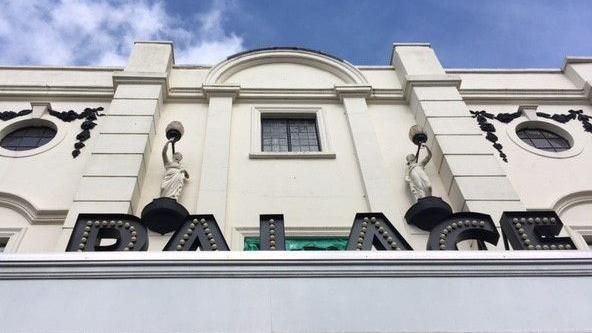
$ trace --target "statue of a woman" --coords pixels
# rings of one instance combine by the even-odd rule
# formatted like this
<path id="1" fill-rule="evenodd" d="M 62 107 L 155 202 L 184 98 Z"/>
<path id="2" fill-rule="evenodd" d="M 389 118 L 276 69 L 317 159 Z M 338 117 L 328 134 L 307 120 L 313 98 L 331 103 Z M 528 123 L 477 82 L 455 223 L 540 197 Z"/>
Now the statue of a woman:
<path id="1" fill-rule="evenodd" d="M 181 153 L 175 152 L 172 157 L 172 162 L 168 157 L 168 146 L 174 142 L 171 138 L 164 146 L 162 152 L 162 156 L 165 169 L 165 173 L 161 185 L 161 197 L 168 197 L 177 200 L 180 195 L 186 179 L 189 179 L 189 175 L 186 170 L 181 167 L 181 161 L 183 157 Z"/>
<path id="2" fill-rule="evenodd" d="M 410 154 L 406 156 L 407 166 L 405 177 L 405 179 L 409 184 L 410 189 L 416 201 L 421 198 L 431 196 L 432 192 L 432 187 L 428 176 L 425 171 L 426 164 L 430 161 L 432 154 L 429 148 L 424 144 L 420 144 L 427 150 L 427 156 L 422 160 L 418 162 L 414 154 Z"/>

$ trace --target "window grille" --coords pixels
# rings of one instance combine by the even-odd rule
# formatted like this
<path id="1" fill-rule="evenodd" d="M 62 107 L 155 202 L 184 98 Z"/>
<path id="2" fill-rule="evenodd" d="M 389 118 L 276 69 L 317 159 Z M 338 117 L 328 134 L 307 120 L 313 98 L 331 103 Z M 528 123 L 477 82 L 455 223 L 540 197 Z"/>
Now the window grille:
<path id="1" fill-rule="evenodd" d="M 316 119 L 301 119 L 279 118 L 262 118 L 262 151 L 267 152 L 320 152 L 320 147 Z"/>

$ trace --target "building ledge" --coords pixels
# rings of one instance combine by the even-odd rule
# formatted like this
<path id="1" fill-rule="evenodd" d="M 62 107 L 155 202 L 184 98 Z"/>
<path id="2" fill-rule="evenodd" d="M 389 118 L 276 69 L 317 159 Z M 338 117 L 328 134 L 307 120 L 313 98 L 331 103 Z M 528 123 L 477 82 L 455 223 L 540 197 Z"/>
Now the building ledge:
<path id="1" fill-rule="evenodd" d="M 262 251 L 254 252 L 231 251 L 227 252 L 176 252 L 88 253 L 24 254 L 3 254 L 0 263 L 0 280 L 23 279 L 77 279 L 118 278 L 267 278 L 364 277 L 496 277 L 561 276 L 592 276 L 592 252 L 586 251 L 537 252 L 523 251 L 484 252 L 454 251 L 437 252 L 427 251 L 411 251 L 407 252 L 383 251 L 360 252 L 350 251 L 328 252 L 283 252 Z"/>

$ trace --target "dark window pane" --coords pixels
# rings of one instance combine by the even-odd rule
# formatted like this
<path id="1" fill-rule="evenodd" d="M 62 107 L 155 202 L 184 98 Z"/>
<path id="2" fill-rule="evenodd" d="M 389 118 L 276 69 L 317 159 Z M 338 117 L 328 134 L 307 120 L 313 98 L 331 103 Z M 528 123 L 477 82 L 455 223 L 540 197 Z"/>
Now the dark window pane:
<path id="1" fill-rule="evenodd" d="M 545 131 L 541 130 L 543 136 L 547 138 L 561 138 L 561 137 L 554 133 L 547 131 Z"/>
<path id="2" fill-rule="evenodd" d="M 292 119 L 262 118 L 262 151 L 267 152 L 299 152 L 318 151 L 320 150 L 316 125 L 316 119 Z"/>
<path id="3" fill-rule="evenodd" d="M 284 119 L 262 119 L 262 150 L 269 152 L 284 152 L 288 151 L 287 132 L 287 121 Z"/>
<path id="4" fill-rule="evenodd" d="M 542 138 L 544 137 L 541 131 L 536 129 L 526 129 L 528 130 L 524 130 L 526 134 L 529 138 Z"/>
<path id="5" fill-rule="evenodd" d="M 39 142 L 39 138 L 37 137 L 23 137 L 20 142 L 20 145 L 23 146 L 28 146 L 33 147 L 37 146 Z"/>
<path id="6" fill-rule="evenodd" d="M 567 149 L 571 148 L 568 146 L 570 146 L 568 141 L 562 138 L 550 138 L 548 139 L 551 145 L 556 148 L 562 148 Z"/>
<path id="7" fill-rule="evenodd" d="M 316 123 L 316 119 L 293 119 L 289 121 L 290 126 L 289 126 L 291 145 L 291 151 L 298 151 L 302 152 L 315 151 L 319 151 L 319 147 L 317 135 Z"/>
<path id="8" fill-rule="evenodd" d="M 532 139 L 532 141 L 535 147 L 540 148 L 546 148 L 551 147 L 551 145 L 547 139 Z"/>
<path id="9" fill-rule="evenodd" d="M 567 150 L 571 148 L 569 141 L 557 134 L 546 130 L 540 129 L 524 129 L 517 132 L 518 137 L 526 143 L 536 148 L 540 149 L 544 151 L 557 152 Z"/>
<path id="10" fill-rule="evenodd" d="M 16 151 L 21 151 L 33 149 L 41 146 L 45 144 L 55 137 L 56 133 L 54 129 L 47 127 L 25 127 L 11 132 L 0 141 L 0 146 L 6 149 Z"/>

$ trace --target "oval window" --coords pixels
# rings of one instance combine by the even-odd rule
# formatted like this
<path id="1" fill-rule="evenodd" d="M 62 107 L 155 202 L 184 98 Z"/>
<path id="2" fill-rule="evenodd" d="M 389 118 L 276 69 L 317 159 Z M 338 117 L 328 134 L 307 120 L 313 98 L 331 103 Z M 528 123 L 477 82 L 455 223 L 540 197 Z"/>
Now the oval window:
<path id="1" fill-rule="evenodd" d="M 549 152 L 560 152 L 568 150 L 572 147 L 569 140 L 560 135 L 545 129 L 539 128 L 522 128 L 516 132 L 517 136 L 524 142 L 529 145 L 538 149 Z"/>
<path id="2" fill-rule="evenodd" d="M 34 149 L 42 146 L 50 142 L 56 135 L 56 130 L 53 128 L 45 126 L 31 126 L 20 128 L 9 133 L 0 141 L 0 147 L 13 151 L 24 151 Z"/>

